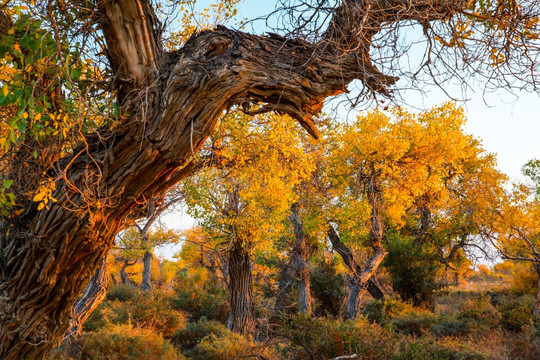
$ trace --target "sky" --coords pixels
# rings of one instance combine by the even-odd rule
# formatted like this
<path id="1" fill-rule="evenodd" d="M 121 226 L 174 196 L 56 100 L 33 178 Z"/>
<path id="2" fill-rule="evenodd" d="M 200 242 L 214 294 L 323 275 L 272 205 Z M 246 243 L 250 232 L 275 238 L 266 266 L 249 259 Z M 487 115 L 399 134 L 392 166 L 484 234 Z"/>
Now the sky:
<path id="1" fill-rule="evenodd" d="M 540 96 L 534 93 L 520 92 L 511 94 L 503 89 L 495 94 L 483 95 L 483 88 L 472 88 L 466 95 L 468 101 L 457 104 L 463 107 L 468 121 L 463 130 L 481 141 L 485 150 L 496 154 L 499 169 L 509 176 L 510 180 L 516 182 L 526 181 L 519 170 L 529 159 L 540 158 Z M 426 92 L 425 97 L 419 97 L 417 93 L 403 93 L 402 98 L 405 103 L 417 109 L 425 109 L 449 100 L 440 89 L 433 89 Z M 269 13 L 273 10 L 276 2 L 272 1 L 246 0 L 239 7 L 238 19 L 253 19 Z M 164 221 L 172 227 L 179 229 L 185 229 L 190 227 L 194 224 L 194 220 L 184 213 L 180 211 L 165 216 Z M 246 29 L 248 31 L 262 32 L 266 29 L 263 20 Z M 163 248 L 159 253 L 168 258 L 179 248 Z M 354 116 L 354 112 L 339 112 L 340 117 Z M 203 6 L 210 2 L 203 0 Z"/>

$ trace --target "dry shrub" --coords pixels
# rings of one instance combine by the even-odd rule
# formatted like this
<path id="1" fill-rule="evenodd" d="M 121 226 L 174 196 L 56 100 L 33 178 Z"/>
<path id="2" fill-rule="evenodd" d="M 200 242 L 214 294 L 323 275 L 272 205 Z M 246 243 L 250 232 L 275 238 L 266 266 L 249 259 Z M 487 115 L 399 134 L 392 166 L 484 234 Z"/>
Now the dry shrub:
<path id="1" fill-rule="evenodd" d="M 419 338 L 394 332 L 390 326 L 382 327 L 377 324 L 370 324 L 366 319 L 349 320 L 345 321 L 326 319 L 310 319 L 300 316 L 288 319 L 286 328 L 281 332 L 281 336 L 288 339 L 288 345 L 283 347 L 284 358 L 301 360 L 306 359 L 327 359 L 346 355 L 357 354 L 359 359 L 395 360 L 424 359 L 487 359 L 483 354 L 483 349 L 476 349 L 473 344 L 466 341 L 455 343 L 448 343 L 445 339 L 441 340 L 429 334 L 425 334 Z"/>
<path id="2" fill-rule="evenodd" d="M 241 335 L 232 332 L 226 329 L 224 325 L 218 322 L 202 318 L 198 322 L 188 324 L 185 328 L 178 331 L 173 335 L 171 340 L 189 359 L 196 360 L 218 360 L 241 359 L 268 359 L 266 360 L 278 359 L 277 355 L 265 344 L 256 342 Z"/>
<path id="3" fill-rule="evenodd" d="M 138 328 L 131 325 L 114 325 L 103 329 L 98 332 L 88 333 L 84 333 L 77 341 L 81 349 L 80 360 L 136 360 L 140 359 L 151 360 L 160 360 L 164 359 L 173 360 L 181 360 L 185 359 L 182 355 L 178 353 L 170 343 L 166 341 L 163 337 L 149 329 Z"/>

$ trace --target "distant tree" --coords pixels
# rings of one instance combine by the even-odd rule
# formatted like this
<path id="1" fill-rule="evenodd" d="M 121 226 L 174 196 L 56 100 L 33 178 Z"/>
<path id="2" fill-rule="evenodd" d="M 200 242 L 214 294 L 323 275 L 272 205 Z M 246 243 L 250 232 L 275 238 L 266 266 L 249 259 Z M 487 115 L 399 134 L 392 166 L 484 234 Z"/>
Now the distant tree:
<path id="1" fill-rule="evenodd" d="M 484 153 L 477 141 L 462 131 L 465 120 L 463 112 L 452 105 L 447 104 L 416 115 L 396 109 L 392 117 L 376 111 L 359 117 L 357 121 L 336 131 L 328 167 L 329 179 L 333 185 L 329 187 L 329 202 L 325 210 L 331 223 L 329 238 L 351 272 L 349 303 L 347 317 L 357 317 L 359 298 L 367 289 L 371 278 L 391 248 L 395 252 L 387 264 L 394 278 L 396 290 L 403 290 L 404 297 L 415 301 L 414 286 L 405 284 L 406 271 L 412 271 L 421 263 L 399 261 L 400 246 L 407 247 L 406 253 L 411 256 L 416 253 L 419 261 L 424 260 L 423 265 L 437 267 L 436 260 L 450 265 L 465 247 L 472 245 L 474 232 L 469 228 L 473 220 L 464 215 L 480 202 L 472 192 L 479 180 L 492 184 L 502 177 L 495 169 L 492 155 Z M 417 282 L 429 280 L 421 277 L 431 272 L 417 268 Z M 389 235 L 393 230 L 403 234 L 391 239 Z M 428 247 L 432 253 L 428 256 L 425 252 Z"/>

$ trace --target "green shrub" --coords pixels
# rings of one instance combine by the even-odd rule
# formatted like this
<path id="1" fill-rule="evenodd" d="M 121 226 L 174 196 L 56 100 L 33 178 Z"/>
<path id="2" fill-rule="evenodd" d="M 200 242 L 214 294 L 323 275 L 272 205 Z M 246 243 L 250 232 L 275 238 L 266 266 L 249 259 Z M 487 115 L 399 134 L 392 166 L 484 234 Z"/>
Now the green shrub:
<path id="1" fill-rule="evenodd" d="M 432 325 L 431 330 L 432 333 L 437 336 L 452 336 L 454 337 L 467 335 L 471 333 L 471 327 L 470 322 L 465 320 L 451 317 L 444 316 L 440 318 Z"/>
<path id="2" fill-rule="evenodd" d="M 402 301 L 399 296 L 388 297 L 381 300 L 370 300 L 361 308 L 361 314 L 371 322 L 375 322 L 379 324 L 383 324 L 389 321 L 395 317 L 405 315 L 413 311 L 413 306 L 410 304 Z"/>
<path id="3" fill-rule="evenodd" d="M 501 324 L 504 329 L 509 331 L 518 332 L 522 331 L 525 326 L 528 326 L 532 327 L 533 323 L 533 312 L 534 304 L 529 302 L 523 301 L 516 301 L 504 304 L 503 304 L 498 307 L 498 309 L 501 315 Z"/>
<path id="4" fill-rule="evenodd" d="M 196 283 L 196 281 L 185 274 L 181 274 L 176 281 L 175 286 L 176 297 L 173 302 L 173 307 L 190 315 L 190 321 L 197 321 L 202 317 L 213 320 L 225 322 L 228 314 L 228 294 L 227 290 L 210 282 L 206 282 L 202 284 Z"/>
<path id="5" fill-rule="evenodd" d="M 389 231 L 388 236 L 388 243 L 385 247 L 388 253 L 384 260 L 383 265 L 391 277 L 393 290 L 399 294 L 402 299 L 415 305 L 429 308 L 433 308 L 434 291 L 440 289 L 442 286 L 438 278 L 443 268 L 443 264 L 439 260 L 440 256 L 436 244 L 431 241 L 419 241 L 415 237 L 409 236 L 404 236 L 394 231 Z"/>
<path id="6" fill-rule="evenodd" d="M 138 289 L 133 286 L 129 284 L 121 284 L 111 288 L 107 293 L 106 300 L 112 301 L 116 300 L 124 302 L 134 299 L 138 293 Z"/>
<path id="7" fill-rule="evenodd" d="M 87 320 L 83 325 L 83 331 L 89 332 L 93 332 L 98 331 L 110 323 L 108 319 L 104 314 L 102 310 L 104 304 L 102 303 L 91 313 Z"/>
<path id="8" fill-rule="evenodd" d="M 324 316 L 328 314 L 335 316 L 339 315 L 342 302 L 347 294 L 347 289 L 345 281 L 342 275 L 338 272 L 335 258 L 329 262 L 324 260 L 317 263 L 311 273 L 310 282 L 310 287 L 311 293 L 315 301 L 314 314 L 317 316 Z"/>
<path id="9" fill-rule="evenodd" d="M 419 336 L 431 330 L 432 327 L 436 321 L 436 317 L 432 313 L 426 312 L 413 312 L 403 316 L 394 318 L 391 322 L 394 327 L 400 332 L 407 334 Z"/>
<path id="10" fill-rule="evenodd" d="M 130 325 L 117 325 L 102 329 L 98 332 L 88 333 L 84 333 L 77 341 L 81 349 L 80 359 L 85 360 L 136 360 L 140 359 L 151 360 L 160 360 L 164 359 L 179 360 L 185 359 L 182 355 L 177 352 L 172 345 L 165 340 L 158 334 L 148 329 L 137 328 Z"/>
<path id="11" fill-rule="evenodd" d="M 220 337 L 224 336 L 228 331 L 224 325 L 214 320 L 208 320 L 203 317 L 196 322 L 187 324 L 185 328 L 178 330 L 172 335 L 171 340 L 172 343 L 183 351 L 192 349 L 204 338 L 208 336 L 213 336 Z"/>
<path id="12" fill-rule="evenodd" d="M 184 326 L 186 322 L 185 315 L 178 311 L 171 308 L 171 299 L 164 294 L 156 291 L 152 294 L 140 294 L 135 297 L 131 301 L 123 303 L 119 306 L 114 307 L 113 313 L 111 321 L 116 324 L 132 324 L 139 327 L 150 328 L 155 330 L 165 337 L 168 338 L 177 330 Z"/>
<path id="13" fill-rule="evenodd" d="M 481 295 L 476 297 L 467 299 L 462 302 L 459 307 L 459 314 L 458 318 L 464 320 L 468 320 L 472 326 L 475 326 L 480 329 L 493 329 L 499 326 L 500 320 L 500 315 L 494 306 L 492 305 L 490 296 L 485 295 Z"/>
<path id="14" fill-rule="evenodd" d="M 288 319 L 281 335 L 289 341 L 287 345 L 282 348 L 285 359 L 327 359 L 345 355 L 357 354 L 359 359 L 395 360 L 454 359 L 484 359 L 483 350 L 474 350 L 472 345 L 467 343 L 459 345 L 440 340 L 428 334 L 423 335 L 419 338 L 394 332 L 391 327 L 382 327 L 377 324 L 370 324 L 364 319 L 342 321 L 329 319 L 309 319 L 305 317 L 298 316 Z"/>

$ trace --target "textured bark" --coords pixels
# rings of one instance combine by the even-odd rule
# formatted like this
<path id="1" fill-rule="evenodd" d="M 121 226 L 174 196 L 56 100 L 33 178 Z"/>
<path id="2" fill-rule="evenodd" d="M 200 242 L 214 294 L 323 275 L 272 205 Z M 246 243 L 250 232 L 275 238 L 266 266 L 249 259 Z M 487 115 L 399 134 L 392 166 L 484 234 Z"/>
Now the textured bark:
<path id="1" fill-rule="evenodd" d="M 106 296 L 108 284 L 108 266 L 107 257 L 104 257 L 100 265 L 81 295 L 76 302 L 73 308 L 70 324 L 70 329 L 67 335 L 69 337 L 79 335 L 82 330 L 82 326 L 91 314 Z"/>
<path id="2" fill-rule="evenodd" d="M 59 175 L 54 196 L 58 201 L 47 210 L 37 211 L 37 204 L 33 204 L 9 224 L 0 225 L 0 359 L 42 359 L 62 338 L 69 326 L 70 315 L 77 298 L 114 242 L 114 236 L 136 218 L 132 213 L 148 200 L 162 194 L 190 171 L 192 155 L 197 152 L 224 111 L 234 105 L 241 105 L 249 113 L 273 110 L 296 118 L 313 136 L 317 135 L 311 116 L 320 111 L 326 98 L 344 91 L 351 80 L 360 78 L 371 90 L 384 93 L 397 79 L 380 73 L 369 59 L 370 40 L 382 24 L 408 19 L 426 21 L 450 17 L 455 11 L 466 7 L 467 1 L 419 1 L 405 0 L 362 2 L 346 1 L 338 8 L 327 33 L 319 43 L 288 39 L 276 35 L 258 36 L 222 28 L 196 34 L 177 52 L 163 53 L 157 21 L 148 0 L 106 0 L 97 2 L 100 24 L 105 40 L 122 110 L 129 110 L 114 129 L 105 128 L 85 136 L 84 146 L 75 149 L 72 155 L 60 160 L 51 170 Z M 7 29 L 5 17 L 0 17 L 0 31 Z M 395 5 L 399 11 L 388 11 L 388 5 Z M 260 103 L 264 106 L 253 110 L 252 105 Z M 14 188 L 22 194 L 30 190 Z"/>
<path id="3" fill-rule="evenodd" d="M 152 253 L 150 251 L 146 251 L 143 258 L 143 266 L 142 277 L 141 290 L 143 293 L 148 292 L 151 290 L 151 268 L 153 257 Z"/>
<path id="4" fill-rule="evenodd" d="M 229 283 L 230 311 L 227 322 L 227 328 L 237 333 L 248 334 L 253 332 L 255 326 L 255 322 L 253 308 L 253 289 L 252 268 L 250 255 L 246 247 L 239 242 L 235 242 L 229 251 L 228 258 Z"/>
<path id="5" fill-rule="evenodd" d="M 346 318 L 356 318 L 359 313 L 359 303 L 363 293 L 367 290 L 376 299 L 382 299 L 384 295 L 377 285 L 373 282 L 372 278 L 387 252 L 381 247 L 376 247 L 372 255 L 365 266 L 362 268 L 354 256 L 352 252 L 341 240 L 333 226 L 329 225 L 328 235 L 333 247 L 340 255 L 351 273 L 351 277 L 348 282 L 349 289 L 349 293 L 347 301 Z"/>

